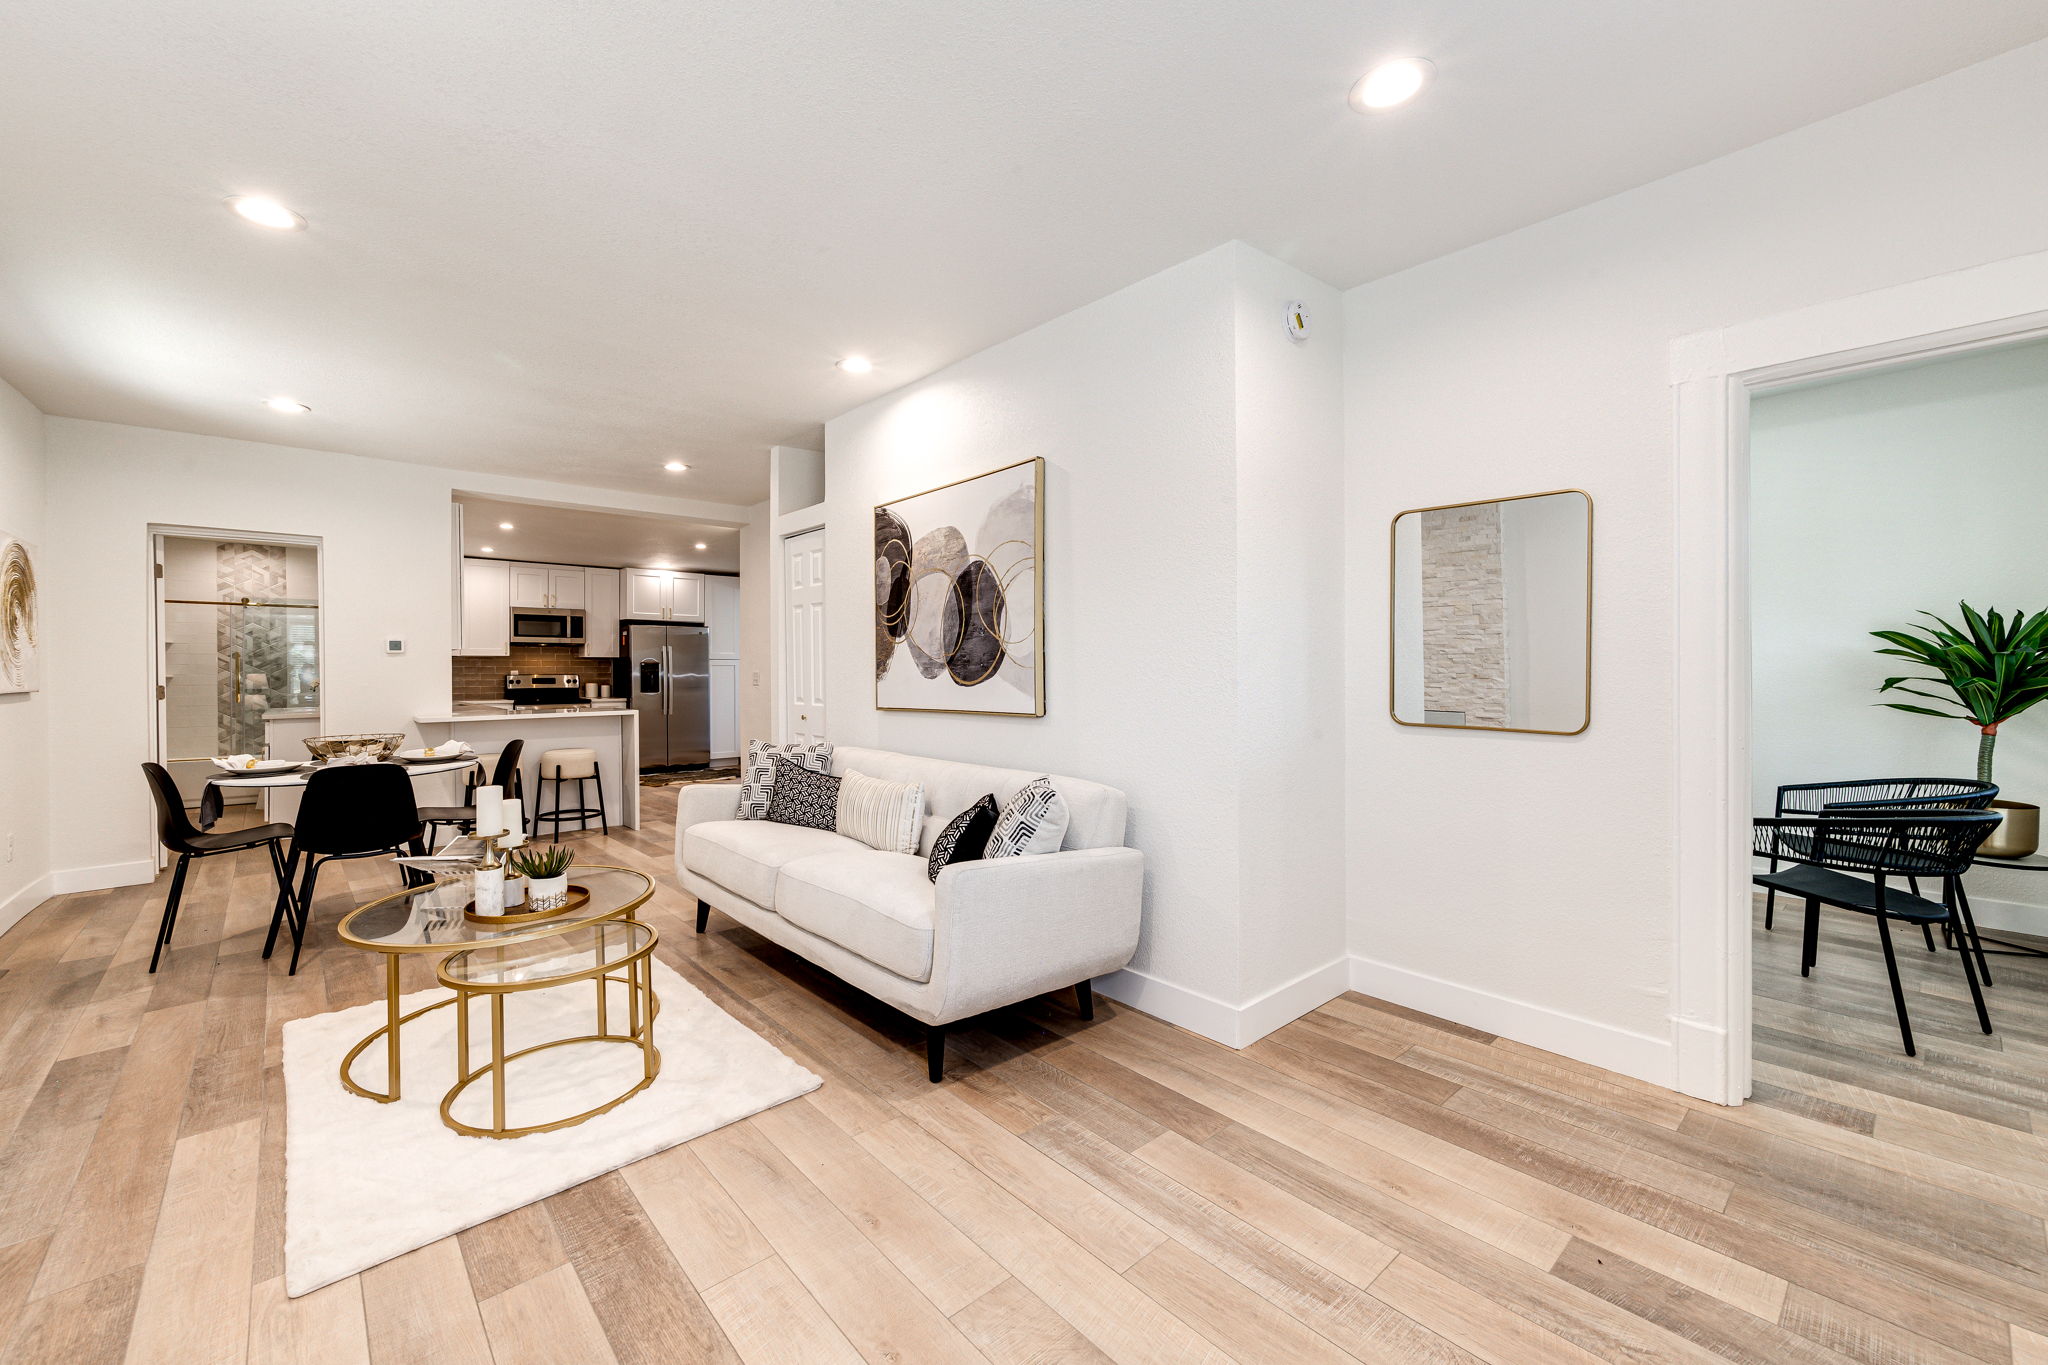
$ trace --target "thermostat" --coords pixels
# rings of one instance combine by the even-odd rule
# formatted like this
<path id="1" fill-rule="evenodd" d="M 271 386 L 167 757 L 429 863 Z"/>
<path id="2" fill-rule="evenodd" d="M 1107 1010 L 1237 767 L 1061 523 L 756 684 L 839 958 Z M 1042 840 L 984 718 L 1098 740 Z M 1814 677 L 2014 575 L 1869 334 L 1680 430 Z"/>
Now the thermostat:
<path id="1" fill-rule="evenodd" d="M 1288 335 L 1296 341 L 1304 340 L 1309 336 L 1310 322 L 1310 308 L 1305 302 L 1297 300 L 1289 302 L 1286 306 L 1285 322 Z"/>
<path id="2" fill-rule="evenodd" d="M 387 654 L 397 655 L 405 652 L 405 643 L 403 639 L 393 638 L 385 641 L 385 650 Z"/>

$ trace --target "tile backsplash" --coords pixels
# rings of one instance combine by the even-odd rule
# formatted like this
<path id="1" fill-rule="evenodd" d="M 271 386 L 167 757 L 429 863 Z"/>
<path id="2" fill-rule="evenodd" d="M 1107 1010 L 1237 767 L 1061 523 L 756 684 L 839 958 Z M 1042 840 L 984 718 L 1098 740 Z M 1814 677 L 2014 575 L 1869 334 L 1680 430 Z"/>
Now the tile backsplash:
<path id="1" fill-rule="evenodd" d="M 585 682 L 613 683 L 615 659 L 588 658 L 572 653 L 567 646 L 518 645 L 507 656 L 457 656 L 452 659 L 452 699 L 457 702 L 503 700 L 503 677 L 515 669 L 524 674 L 575 673 Z"/>

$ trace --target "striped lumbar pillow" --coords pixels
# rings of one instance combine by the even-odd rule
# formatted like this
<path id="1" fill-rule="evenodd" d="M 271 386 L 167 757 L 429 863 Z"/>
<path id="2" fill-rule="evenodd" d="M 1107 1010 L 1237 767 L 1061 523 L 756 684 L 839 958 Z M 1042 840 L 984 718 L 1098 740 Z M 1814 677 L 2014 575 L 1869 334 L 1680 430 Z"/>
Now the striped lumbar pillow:
<path id="1" fill-rule="evenodd" d="M 924 792 L 921 784 L 892 782 L 849 771 L 841 775 L 837 809 L 837 832 L 882 851 L 903 854 L 915 854 L 924 814 Z"/>
<path id="2" fill-rule="evenodd" d="M 1039 777 L 1025 784 L 1003 807 L 988 841 L 984 857 L 991 859 L 1026 854 L 1057 852 L 1060 847 L 1069 821 L 1069 812 L 1063 798 L 1047 777 Z"/>

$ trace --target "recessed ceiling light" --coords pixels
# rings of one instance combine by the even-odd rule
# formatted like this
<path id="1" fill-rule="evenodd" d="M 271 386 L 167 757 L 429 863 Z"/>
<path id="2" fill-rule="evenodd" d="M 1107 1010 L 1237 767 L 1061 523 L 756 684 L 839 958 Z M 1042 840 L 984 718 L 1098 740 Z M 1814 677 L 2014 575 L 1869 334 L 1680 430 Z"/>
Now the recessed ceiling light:
<path id="1" fill-rule="evenodd" d="M 708 544 L 700 542 L 695 544 L 695 549 L 699 551 L 703 551 L 708 549 Z"/>
<path id="2" fill-rule="evenodd" d="M 480 553 L 489 554 L 494 552 L 494 547 L 488 546 L 480 546 Z"/>
<path id="3" fill-rule="evenodd" d="M 509 531 L 515 529 L 514 524 L 509 522 L 499 522 L 498 529 L 505 531 Z"/>
<path id="4" fill-rule="evenodd" d="M 266 406 L 276 412 L 295 415 L 310 412 L 309 406 L 288 397 L 278 396 L 266 399 Z"/>
<path id="5" fill-rule="evenodd" d="M 1347 97 L 1352 108 L 1361 112 L 1390 108 L 1408 101 L 1427 84 L 1434 71 L 1433 64 L 1422 58 L 1403 58 L 1386 62 L 1374 67 L 1355 83 Z"/>
<path id="6" fill-rule="evenodd" d="M 298 230 L 306 227 L 306 220 L 300 215 L 273 199 L 261 196 L 236 196 L 228 199 L 227 203 L 239 216 L 252 223 L 276 230 Z"/>
<path id="7" fill-rule="evenodd" d="M 837 362 L 838 367 L 849 373 L 860 374 L 870 372 L 873 368 L 873 362 L 867 357 L 860 355 L 850 355 Z"/>
<path id="8" fill-rule="evenodd" d="M 669 472 L 685 472 L 689 467 L 686 463 L 675 460 L 670 460 L 664 464 L 663 468 Z"/>

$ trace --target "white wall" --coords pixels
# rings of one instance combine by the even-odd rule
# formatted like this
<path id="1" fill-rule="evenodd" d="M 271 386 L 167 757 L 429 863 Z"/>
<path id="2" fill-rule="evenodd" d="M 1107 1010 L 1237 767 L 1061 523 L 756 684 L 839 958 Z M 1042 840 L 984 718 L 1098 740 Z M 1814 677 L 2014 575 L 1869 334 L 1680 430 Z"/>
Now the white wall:
<path id="1" fill-rule="evenodd" d="M 1333 291 L 1244 246 L 1230 243 L 841 416 L 827 425 L 828 708 L 834 740 L 1087 777 L 1123 788 L 1132 803 L 1128 842 L 1147 853 L 1146 927 L 1133 968 L 1100 984 L 1106 992 L 1228 1041 L 1247 1041 L 1342 988 L 1338 649 L 1341 327 Z M 879 712 L 873 697 L 872 506 L 1036 455 L 1046 458 L 1046 716 L 1041 719 Z M 1285 337 L 1282 306 L 1296 297 L 1319 308 L 1320 334 L 1299 345 Z"/>
<path id="2" fill-rule="evenodd" d="M 1877 656 L 1870 630 L 1919 624 L 1924 609 L 1961 624 L 1956 604 L 2036 611 L 2048 608 L 2048 546 L 2040 516 L 2048 504 L 2048 343 L 2033 343 L 1763 395 L 1751 406 L 1752 598 L 1754 697 L 1754 810 L 1769 812 L 1777 784 L 1873 776 L 1973 776 L 1978 732 L 1973 726 L 1893 711 L 1877 704 L 1881 679 L 1913 670 L 1907 661 Z M 2036 709 L 2000 729 L 1995 776 L 2013 799 L 2048 803 L 2048 709 Z M 1969 878 L 1973 903 L 1985 925 L 2048 930 L 2048 878 L 1980 869 Z"/>
<path id="3" fill-rule="evenodd" d="M 59 822 L 51 831 L 51 863 L 74 889 L 127 884 L 150 876 L 153 833 L 137 764 L 150 755 L 150 524 L 322 539 L 322 719 L 330 731 L 413 730 L 411 716 L 447 707 L 450 687 L 449 502 L 454 488 L 577 505 L 636 510 L 744 524 L 746 509 L 111 424 L 50 417 L 45 603 L 53 655 L 66 661 L 48 696 L 51 733 L 63 736 L 64 762 L 53 769 L 48 787 L 50 808 L 91 814 Z M 382 643 L 391 636 L 407 640 L 404 654 L 386 655 Z"/>
<path id="4" fill-rule="evenodd" d="M 1672 991 L 1675 919 L 1673 658 L 1673 431 L 1670 343 L 1679 337 L 2048 247 L 2048 178 L 2037 173 L 2048 134 L 2048 45 L 2034 45 L 1682 174 L 1347 293 L 1348 692 L 1351 940 L 1359 988 L 1667 1084 L 1676 1080 Z M 1597 505 L 1593 724 L 1570 738 L 1401 729 L 1385 719 L 1386 524 L 1397 509 L 1569 486 L 1590 490 Z"/>
<path id="5" fill-rule="evenodd" d="M 740 574 L 741 596 L 739 707 L 740 751 L 744 756 L 749 740 L 773 738 L 771 698 L 773 691 L 771 657 L 770 556 L 771 529 L 767 523 L 770 505 L 766 500 L 748 509 L 751 520 L 740 532 Z"/>
<path id="6" fill-rule="evenodd" d="M 0 931 L 9 927 L 50 893 L 47 798 L 49 701 L 60 684 L 65 658 L 47 638 L 52 619 L 48 582 L 50 545 L 45 522 L 46 465 L 44 419 L 41 413 L 8 384 L 0 381 L 0 531 L 32 545 L 41 557 L 36 567 L 41 586 L 39 618 L 45 638 L 40 652 L 42 691 L 0 696 L 0 764 L 6 775 L 0 782 Z"/>

